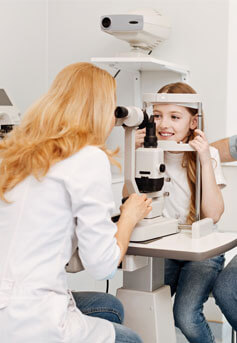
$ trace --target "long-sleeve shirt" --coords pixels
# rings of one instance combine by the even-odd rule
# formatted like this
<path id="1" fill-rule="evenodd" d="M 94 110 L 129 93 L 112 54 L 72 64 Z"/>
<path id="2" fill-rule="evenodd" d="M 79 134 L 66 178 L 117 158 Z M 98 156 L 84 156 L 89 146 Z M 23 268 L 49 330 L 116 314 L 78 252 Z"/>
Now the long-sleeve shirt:
<path id="1" fill-rule="evenodd" d="M 84 267 L 89 273 L 97 279 L 102 279 L 113 272 L 116 268 L 120 257 L 120 251 L 115 236 L 117 228 L 111 220 L 112 211 L 114 206 L 111 185 L 111 178 L 110 165 L 106 154 L 98 148 L 93 146 L 87 146 L 68 158 L 53 165 L 46 176 L 39 181 L 32 176 L 26 178 L 5 195 L 9 203 L 0 201 L 0 331 L 1 343 L 93 343 L 115 343 L 115 332 L 111 323 L 104 320 L 83 315 L 76 307 L 68 288 L 65 267 L 72 254 L 72 239 L 76 232 L 78 242 L 79 254 Z"/>

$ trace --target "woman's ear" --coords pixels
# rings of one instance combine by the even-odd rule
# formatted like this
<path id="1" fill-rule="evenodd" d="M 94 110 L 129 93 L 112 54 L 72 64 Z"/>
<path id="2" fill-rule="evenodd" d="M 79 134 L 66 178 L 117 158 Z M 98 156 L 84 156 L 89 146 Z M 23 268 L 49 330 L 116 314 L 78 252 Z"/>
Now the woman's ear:
<path id="1" fill-rule="evenodd" d="M 197 127 L 197 115 L 193 116 L 192 117 L 190 123 L 190 128 L 191 130 L 195 130 Z"/>

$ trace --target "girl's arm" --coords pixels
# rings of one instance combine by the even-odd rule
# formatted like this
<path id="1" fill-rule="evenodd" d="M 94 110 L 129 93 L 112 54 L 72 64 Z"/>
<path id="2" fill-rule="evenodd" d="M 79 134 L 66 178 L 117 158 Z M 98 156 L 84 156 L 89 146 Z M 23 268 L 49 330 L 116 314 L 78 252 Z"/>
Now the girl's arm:
<path id="1" fill-rule="evenodd" d="M 213 168 L 212 163 L 210 152 L 209 145 L 204 133 L 200 130 L 196 129 L 195 132 L 197 135 L 193 140 L 189 142 L 192 147 L 198 152 L 200 160 L 201 167 L 202 187 L 202 198 L 201 205 L 202 215 L 205 219 L 205 217 L 212 218 L 214 223 L 218 222 L 224 210 L 224 203 L 221 191 L 218 185 L 217 185 Z"/>

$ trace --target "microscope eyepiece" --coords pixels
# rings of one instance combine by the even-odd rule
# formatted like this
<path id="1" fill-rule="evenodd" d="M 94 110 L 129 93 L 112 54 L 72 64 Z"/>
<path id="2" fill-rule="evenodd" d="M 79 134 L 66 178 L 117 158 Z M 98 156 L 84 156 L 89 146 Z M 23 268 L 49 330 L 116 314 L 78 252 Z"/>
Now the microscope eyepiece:
<path id="1" fill-rule="evenodd" d="M 118 118 L 123 118 L 127 116 L 128 114 L 129 113 L 127 108 L 126 107 L 118 106 L 117 108 L 116 106 L 115 113 L 115 117 Z"/>
<path id="2" fill-rule="evenodd" d="M 156 124 L 154 120 L 154 116 L 152 114 L 151 117 L 149 119 L 147 124 L 146 125 L 146 135 L 144 139 L 144 147 L 146 148 L 154 148 L 152 147 L 156 148 L 157 146 L 156 126 Z"/>
<path id="3" fill-rule="evenodd" d="M 115 108 L 114 114 L 116 118 L 116 126 L 120 126 L 121 125 L 131 127 L 141 127 L 138 125 L 142 125 L 148 116 L 147 115 L 143 110 L 137 107 L 133 106 L 126 107 L 124 106 L 119 106 Z"/>

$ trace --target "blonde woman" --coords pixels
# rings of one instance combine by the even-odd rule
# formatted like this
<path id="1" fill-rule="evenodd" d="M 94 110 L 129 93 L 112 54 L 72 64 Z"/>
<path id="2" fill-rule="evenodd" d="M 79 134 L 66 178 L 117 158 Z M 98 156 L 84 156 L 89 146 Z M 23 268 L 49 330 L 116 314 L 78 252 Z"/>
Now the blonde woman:
<path id="1" fill-rule="evenodd" d="M 100 343 L 141 342 L 140 338 L 133 332 L 127 328 L 97 317 L 92 304 L 102 311 L 106 306 L 106 294 L 102 298 L 93 293 L 83 298 L 92 309 L 91 316 L 83 314 L 77 307 L 71 293 L 68 289 L 65 267 L 72 254 L 72 238 L 75 233 L 78 240 L 79 254 L 84 267 L 95 279 L 105 279 L 114 274 L 127 249 L 131 232 L 138 221 L 148 214 L 151 209 L 151 201 L 144 196 L 132 195 L 121 209 L 121 217 L 116 226 L 111 220 L 113 204 L 109 159 L 113 162 L 113 154 L 106 149 L 105 142 L 114 125 L 115 93 L 115 81 L 107 72 L 87 63 L 76 63 L 66 67 L 57 76 L 48 92 L 32 106 L 24 116 L 20 126 L 16 128 L 0 144 L 0 312 L 0 331 L 1 343 L 61 343 Z M 110 296 L 110 308 L 119 309 L 118 301 Z M 80 306 L 80 296 L 77 302 Z M 121 316 L 122 320 L 122 309 L 120 304 Z"/>
<path id="2" fill-rule="evenodd" d="M 202 262 L 182 261 L 168 258 L 165 262 L 165 283 L 171 286 L 171 295 L 175 294 L 174 313 L 175 324 L 183 333 L 190 343 L 214 343 L 215 339 L 203 314 L 203 305 L 208 298 L 218 275 L 223 268 L 224 256 L 220 255 Z M 218 151 L 209 145 L 204 133 L 197 129 L 197 109 L 171 104 L 156 104 L 153 108 L 153 113 L 155 120 L 158 140 L 171 140 L 184 143 L 189 143 L 199 155 L 201 165 L 202 189 L 201 210 L 203 218 L 208 217 L 212 218 L 215 224 L 220 218 L 224 209 L 224 204 L 220 188 L 225 184 L 224 178 L 221 169 Z M 163 189 L 169 193 L 169 197 L 165 197 L 164 216 L 177 218 L 180 224 L 191 223 L 195 220 L 195 208 L 196 152 L 188 152 L 180 153 L 165 152 L 166 176 L 170 178 L 172 182 L 166 182 Z M 179 82 L 166 85 L 160 89 L 157 93 L 197 93 L 188 84 Z M 144 139 L 144 130 L 137 132 L 136 147 L 140 146 Z"/>

